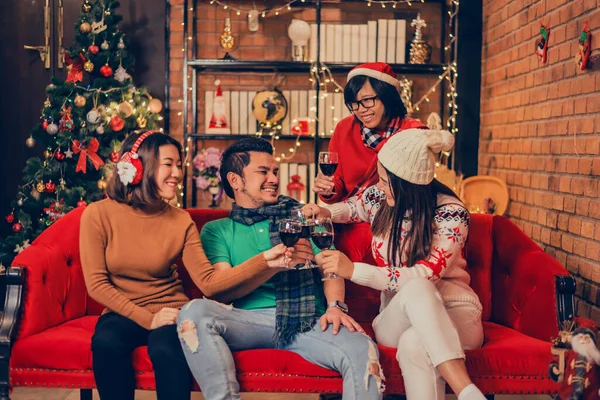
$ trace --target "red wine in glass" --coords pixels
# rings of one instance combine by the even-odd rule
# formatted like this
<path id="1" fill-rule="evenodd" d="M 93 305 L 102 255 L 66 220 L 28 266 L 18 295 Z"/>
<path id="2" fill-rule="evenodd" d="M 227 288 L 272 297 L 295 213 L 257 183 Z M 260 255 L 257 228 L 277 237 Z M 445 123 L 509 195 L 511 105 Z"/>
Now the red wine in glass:
<path id="1" fill-rule="evenodd" d="M 338 152 L 319 152 L 319 167 L 322 173 L 327 176 L 333 176 L 337 168 L 338 164 Z"/>
<path id="2" fill-rule="evenodd" d="M 329 249 L 333 243 L 333 233 L 327 232 L 313 232 L 311 237 L 314 243 L 319 249 L 324 250 Z"/>
<path id="3" fill-rule="evenodd" d="M 333 224 L 330 218 L 321 218 L 316 220 L 315 218 L 311 233 L 311 238 L 313 242 L 319 249 L 324 250 L 328 249 L 332 246 L 334 237 L 334 229 Z M 335 274 L 330 273 L 325 275 L 322 279 L 324 281 L 337 278 Z"/>

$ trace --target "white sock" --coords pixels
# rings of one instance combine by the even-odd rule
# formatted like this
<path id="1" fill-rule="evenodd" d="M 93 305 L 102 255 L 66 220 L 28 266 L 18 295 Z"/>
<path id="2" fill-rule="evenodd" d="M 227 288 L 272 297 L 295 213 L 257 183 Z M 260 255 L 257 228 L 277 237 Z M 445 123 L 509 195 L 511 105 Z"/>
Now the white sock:
<path id="1" fill-rule="evenodd" d="M 458 395 L 458 400 L 486 400 L 486 399 L 482 392 L 473 384 L 470 384 L 464 388 Z"/>

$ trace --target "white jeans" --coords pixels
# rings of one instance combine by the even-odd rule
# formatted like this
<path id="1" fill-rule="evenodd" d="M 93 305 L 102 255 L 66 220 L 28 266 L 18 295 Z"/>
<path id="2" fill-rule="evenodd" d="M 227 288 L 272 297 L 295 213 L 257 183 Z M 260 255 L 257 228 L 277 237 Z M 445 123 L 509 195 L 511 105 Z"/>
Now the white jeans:
<path id="1" fill-rule="evenodd" d="M 480 347 L 483 341 L 483 330 L 481 322 L 481 313 L 475 304 L 464 302 L 444 303 L 440 293 L 433 283 L 425 279 L 417 278 L 407 282 L 393 298 L 388 305 L 374 320 L 373 326 L 378 344 L 390 347 L 397 347 L 397 359 L 401 368 L 408 400 L 443 400 L 445 393 L 445 382 L 436 367 L 446 361 L 465 357 L 463 351 Z"/>

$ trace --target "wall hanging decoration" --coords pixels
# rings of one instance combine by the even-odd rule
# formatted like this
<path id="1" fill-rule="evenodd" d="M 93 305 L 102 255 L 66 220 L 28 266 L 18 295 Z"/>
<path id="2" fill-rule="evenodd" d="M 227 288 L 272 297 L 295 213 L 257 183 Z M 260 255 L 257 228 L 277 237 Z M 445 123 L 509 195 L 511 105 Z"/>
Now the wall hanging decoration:
<path id="1" fill-rule="evenodd" d="M 582 71 L 586 69 L 589 58 L 591 51 L 591 41 L 592 35 L 590 30 L 588 27 L 588 23 L 587 20 L 584 24 L 583 30 L 581 31 L 578 42 L 578 51 L 575 57 L 576 64 Z"/>
<path id="2" fill-rule="evenodd" d="M 540 23 L 540 37 L 536 41 L 536 48 L 535 53 L 539 60 L 543 63 L 547 63 L 548 42 L 550 33 L 550 29 L 549 29 L 542 23 Z"/>

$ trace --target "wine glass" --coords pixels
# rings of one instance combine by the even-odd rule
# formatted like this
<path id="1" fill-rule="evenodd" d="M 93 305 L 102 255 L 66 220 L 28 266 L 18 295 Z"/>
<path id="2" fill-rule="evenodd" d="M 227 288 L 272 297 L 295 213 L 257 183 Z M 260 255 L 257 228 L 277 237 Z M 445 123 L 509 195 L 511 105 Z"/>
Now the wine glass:
<path id="1" fill-rule="evenodd" d="M 329 176 L 333 176 L 337 168 L 338 164 L 338 152 L 320 152 L 318 161 L 320 170 L 324 175 Z M 334 193 L 336 192 L 331 192 Z"/>
<path id="2" fill-rule="evenodd" d="M 287 247 L 294 247 L 300 238 L 302 231 L 302 225 L 299 221 L 292 219 L 282 219 L 279 224 L 279 232 L 280 238 L 283 244 Z M 287 267 L 289 260 L 285 254 L 284 257 L 284 263 Z"/>
<path id="3" fill-rule="evenodd" d="M 299 208 L 294 208 L 291 212 L 290 219 L 296 220 L 300 222 L 302 226 L 302 230 L 300 238 L 310 240 L 313 223 L 313 220 L 306 218 L 302 211 L 301 207 L 297 207 Z M 305 265 L 304 263 L 304 268 L 313 268 L 318 267 L 310 260 L 306 260 Z"/>
<path id="4" fill-rule="evenodd" d="M 313 242 L 319 249 L 324 250 L 328 249 L 332 246 L 334 237 L 334 229 L 333 224 L 330 218 L 323 218 L 319 219 L 315 219 L 313 227 L 311 233 L 311 238 Z M 337 278 L 338 277 L 334 273 L 330 273 L 325 276 L 321 279 L 324 281 Z"/>

